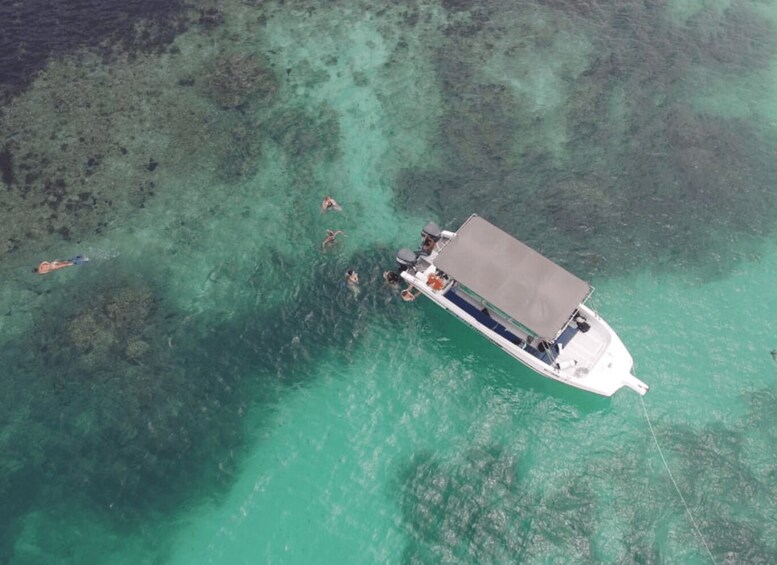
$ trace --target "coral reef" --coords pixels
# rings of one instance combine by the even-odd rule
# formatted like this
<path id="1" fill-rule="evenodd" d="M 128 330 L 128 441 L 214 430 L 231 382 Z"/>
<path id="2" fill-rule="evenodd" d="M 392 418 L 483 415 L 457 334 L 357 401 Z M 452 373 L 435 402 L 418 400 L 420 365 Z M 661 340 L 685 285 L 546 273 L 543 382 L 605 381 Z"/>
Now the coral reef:
<path id="1" fill-rule="evenodd" d="M 169 185 L 170 178 L 189 179 L 211 174 L 215 181 L 235 182 L 255 173 L 262 147 L 261 119 L 250 112 L 235 111 L 233 105 L 257 104 L 264 108 L 272 102 L 278 84 L 269 68 L 253 55 L 230 56 L 197 66 L 178 65 L 181 54 L 169 54 L 148 73 L 150 62 L 140 57 L 115 61 L 108 67 L 95 55 L 60 61 L 39 77 L 35 85 L 35 96 L 20 96 L 1 110 L 0 139 L 8 137 L 0 152 L 0 167 L 4 188 L 0 195 L 0 253 L 16 252 L 39 241 L 84 239 L 145 208 Z M 224 101 L 228 109 L 217 108 L 186 80 Z M 206 77 L 215 75 L 214 91 L 206 90 Z M 203 183 L 189 183 L 190 190 Z"/>
<path id="2" fill-rule="evenodd" d="M 490 3 L 486 20 L 470 2 L 445 2 L 452 16 L 436 55 L 436 73 L 446 110 L 441 120 L 441 145 L 435 155 L 439 167 L 404 170 L 397 182 L 398 199 L 413 211 L 423 206 L 455 223 L 475 210 L 526 238 L 586 277 L 602 270 L 632 268 L 649 262 L 659 268 L 703 266 L 713 247 L 729 266 L 736 264 L 742 250 L 718 241 L 720 227 L 758 238 L 777 229 L 777 197 L 771 187 L 777 166 L 762 157 L 777 148 L 775 136 L 753 121 L 706 115 L 695 109 L 685 89 L 687 77 L 708 68 L 734 79 L 767 68 L 777 51 L 773 26 L 746 4 L 735 4 L 723 10 L 701 7 L 679 26 L 666 13 L 639 2 L 604 3 L 548 0 L 519 9 L 507 3 Z M 555 36 L 586 37 L 592 47 L 587 66 L 554 69 L 557 91 L 566 97 L 556 113 L 541 112 L 514 84 L 536 79 L 530 74 L 511 74 L 516 61 L 555 58 Z M 507 78 L 485 74 L 482 67 L 497 63 Z M 589 252 L 583 257 L 573 252 L 583 241 Z M 499 194 L 499 199 L 483 198 L 484 194 Z M 603 24 L 612 32 L 597 33 Z M 607 255 L 608 261 L 590 260 Z"/>
<path id="3" fill-rule="evenodd" d="M 223 142 L 212 146 L 213 157 L 216 161 L 216 173 L 218 181 L 231 184 L 236 183 L 255 175 L 258 170 L 265 141 L 265 137 L 261 134 L 263 130 L 262 120 L 251 116 L 251 113 L 233 112 L 225 111 L 220 119 L 209 127 L 209 134 L 212 139 L 224 140 Z"/>
<path id="4" fill-rule="evenodd" d="M 15 395 L 17 403 L 4 414 L 7 432 L 2 441 L 5 453 L 15 454 L 29 500 L 44 486 L 49 500 L 64 500 L 77 491 L 96 511 L 105 512 L 109 520 L 133 525 L 150 510 L 173 507 L 188 484 L 202 477 L 204 461 L 221 461 L 228 466 L 228 451 L 241 443 L 242 431 L 236 373 L 217 367 L 212 359 L 177 334 L 176 312 L 163 309 L 156 290 L 141 280 L 121 277 L 100 283 L 88 300 L 67 289 L 50 298 L 67 304 L 37 321 L 35 336 L 26 341 L 26 352 L 12 342 L 4 354 L 4 363 L 13 368 L 11 377 L 0 385 L 1 396 Z M 3 498 L 18 485 L 13 473 L 2 473 Z M 171 346 L 173 336 L 179 341 L 175 350 Z"/>
<path id="5" fill-rule="evenodd" d="M 312 374 L 306 365 L 315 361 L 326 348 L 335 347 L 345 360 L 354 353 L 355 337 L 365 330 L 369 316 L 346 317 L 333 327 L 330 313 L 319 314 L 322 302 L 338 310 L 353 307 L 350 295 L 331 275 L 328 264 L 315 264 L 310 275 L 311 287 L 292 308 L 287 304 L 260 313 L 248 308 L 229 316 L 177 312 L 142 264 L 126 264 L 107 273 L 83 270 L 83 286 L 63 285 L 50 290 L 37 311 L 33 331 L 6 342 L 0 354 L 0 364 L 9 371 L 0 382 L 0 399 L 7 408 L 0 415 L 0 452 L 0 496 L 7 510 L 0 518 L 0 556 L 10 554 L 24 529 L 19 517 L 53 507 L 81 505 L 100 520 L 107 531 L 134 532 L 156 518 L 176 510 L 205 484 L 209 493 L 229 485 L 244 442 L 244 415 L 254 403 L 276 397 L 279 387 L 294 386 Z M 379 270 L 380 255 L 352 265 L 366 272 Z M 373 308 L 379 290 L 365 288 L 365 308 Z M 395 310 L 381 301 L 380 309 Z M 333 281 L 322 288 L 321 280 Z"/>
<path id="6" fill-rule="evenodd" d="M 0 54 L 0 103 L 21 91 L 47 63 L 50 58 L 59 57 L 84 48 L 98 51 L 108 60 L 118 51 L 123 53 L 144 52 L 158 52 L 166 48 L 178 33 L 182 32 L 188 24 L 187 4 L 179 0 L 161 3 L 154 0 L 106 1 L 98 5 L 87 3 L 73 3 L 64 8 L 54 0 L 30 0 L 18 5 L 0 7 L 0 36 L 4 38 L 4 48 Z"/>
<path id="7" fill-rule="evenodd" d="M 94 302 L 95 307 L 77 313 L 74 318 L 67 323 L 68 335 L 75 349 L 89 367 L 101 362 L 111 368 L 118 359 L 137 361 L 150 350 L 150 345 L 140 338 L 146 330 L 157 304 L 149 288 L 143 287 L 126 287 L 112 290 L 97 297 Z"/>
<path id="8" fill-rule="evenodd" d="M 296 107 L 289 107 L 272 114 L 267 124 L 269 137 L 282 148 L 287 156 L 305 166 L 311 168 L 324 162 L 331 162 L 338 156 L 340 148 L 339 139 L 340 133 L 337 113 L 329 107 L 318 108 L 318 112 L 312 112 Z"/>
<path id="9" fill-rule="evenodd" d="M 239 53 L 221 56 L 211 63 L 210 68 L 206 68 L 199 80 L 207 84 L 207 90 L 210 97 L 217 103 L 225 108 L 240 108 L 251 102 L 267 105 L 271 104 L 278 88 L 278 82 L 271 68 L 255 54 Z"/>
<path id="10" fill-rule="evenodd" d="M 450 460 L 430 453 L 416 454 L 399 476 L 403 525 L 411 539 L 402 558 L 405 563 L 489 561 L 493 562 L 547 560 L 556 555 L 577 561 L 620 561 L 659 562 L 667 558 L 659 548 L 677 544 L 678 551 L 698 552 L 699 558 L 707 558 L 706 549 L 683 514 L 675 492 L 666 487 L 664 469 L 656 463 L 650 485 L 635 489 L 635 483 L 643 484 L 645 473 L 655 461 L 656 454 L 648 442 L 635 449 L 623 450 L 616 447 L 576 465 L 573 473 L 557 470 L 551 490 L 536 491 L 533 482 L 522 479 L 517 458 L 498 446 L 470 449 Z M 769 389 L 748 395 L 750 413 L 741 424 L 731 427 L 714 424 L 699 430 L 673 424 L 656 426 L 657 434 L 701 532 L 716 559 L 739 563 L 772 563 L 777 556 L 774 524 L 769 520 L 776 491 L 773 464 L 759 465 L 747 460 L 745 452 L 754 425 L 761 425 L 759 437 L 767 454 L 777 430 L 770 415 L 775 405 L 775 390 Z M 653 509 L 679 507 L 674 519 L 684 527 L 673 530 L 672 539 L 656 543 L 666 519 Z M 615 515 L 623 529 L 616 544 L 597 540 L 598 522 L 610 522 Z M 743 501 L 747 501 L 749 517 L 741 515 Z M 607 505 L 598 504 L 601 497 L 610 499 Z"/>
<path id="11" fill-rule="evenodd" d="M 531 493 L 519 480 L 516 458 L 497 446 L 469 450 L 452 462 L 443 462 L 428 454 L 418 454 L 401 476 L 402 489 L 401 506 L 407 531 L 412 540 L 405 552 L 403 562 L 408 563 L 485 561 L 490 562 L 507 562 L 549 555 L 553 546 L 564 546 L 567 558 L 583 561 L 593 558 L 590 542 L 594 532 L 594 494 L 586 484 L 580 484 L 573 478 L 544 496 Z"/>
<path id="12" fill-rule="evenodd" d="M 776 50 L 773 29 L 746 4 L 736 2 L 720 12 L 702 6 L 679 25 L 654 3 L 552 0 L 530 2 L 445 0 L 433 5 L 406 0 L 398 9 L 346 3 L 351 18 L 373 22 L 386 37 L 379 49 L 371 28 L 332 22 L 339 36 L 287 60 L 263 29 L 274 10 L 312 30 L 330 5 L 250 1 L 188 5 L 130 0 L 103 24 L 87 13 L 82 24 L 95 26 L 92 34 L 72 34 L 55 60 L 48 51 L 28 55 L 17 44 L 1 60 L 19 59 L 36 78 L 1 73 L 0 99 L 7 95 L 0 122 L 0 256 L 102 234 L 116 224 L 131 226 L 158 203 L 161 209 L 185 195 L 187 206 L 156 232 L 179 257 L 195 248 L 222 262 L 200 287 L 218 287 L 215 311 L 183 312 L 171 306 L 176 287 L 159 274 L 165 266 L 127 263 L 109 274 L 82 269 L 78 284 L 47 287 L 24 281 L 35 300 L 28 315 L 35 330 L 8 340 L 0 354 L 0 430 L 0 563 L 10 559 L 17 537 L 40 538 L 50 522 L 57 526 L 48 544 L 76 551 L 58 537 L 68 520 L 49 508 L 84 505 L 104 527 L 97 535 L 104 540 L 118 527 L 152 523 L 160 512 L 177 510 L 202 483 L 228 485 L 243 442 L 245 409 L 311 377 L 310 364 L 333 348 L 347 364 L 368 324 L 404 316 L 367 283 L 357 304 L 332 274 L 351 267 L 378 274 L 391 249 L 368 250 L 340 265 L 336 256 L 307 262 L 289 285 L 276 283 L 289 280 L 291 255 L 261 237 L 262 255 L 247 260 L 230 249 L 206 249 L 210 219 L 259 217 L 247 201 L 267 197 L 266 214 L 289 217 L 288 247 L 309 243 L 298 228 L 317 212 L 322 177 L 358 183 L 396 183 L 396 201 L 415 217 L 422 211 L 454 224 L 476 210 L 583 274 L 654 264 L 675 269 L 704 262 L 719 230 L 766 236 L 777 228 L 773 134 L 741 118 L 711 116 L 694 106 L 685 77 L 712 68 L 738 80 L 768 68 Z M 539 492 L 520 474 L 518 455 L 506 447 L 473 448 L 450 460 L 423 453 L 412 460 L 401 478 L 403 525 L 411 539 L 405 562 L 544 560 L 555 551 L 576 561 L 605 561 L 595 549 L 597 521 L 616 504 L 625 529 L 618 561 L 664 561 L 651 534 L 660 519 L 641 509 L 633 481 L 644 476 L 646 448 L 594 458 L 578 475 L 559 474 L 551 491 Z M 747 466 L 744 429 L 715 427 L 703 430 L 658 428 L 688 478 L 704 465 L 701 479 L 720 497 L 710 504 L 696 482 L 680 485 L 701 513 L 701 529 L 714 541 L 714 553 L 734 562 L 776 562 L 768 502 L 776 497 L 774 465 Z M 762 429 L 764 445 L 773 445 L 774 391 L 754 395 L 748 427 Z M 344 123 L 379 149 L 366 157 L 357 151 L 343 156 Z M 595 477 L 603 475 L 622 500 L 598 509 Z M 328 102 L 337 80 L 355 85 L 353 105 Z M 654 493 L 662 509 L 678 507 L 663 483 Z M 342 37 L 364 42 L 359 54 L 337 52 Z M 755 500 L 756 519 L 743 518 L 737 511 L 741 499 Z M 277 183 L 256 173 L 276 156 Z M 48 14 L 50 1 L 35 0 L 19 8 Z M 576 60 L 566 42 L 584 36 Z M 720 477 L 711 453 L 725 454 Z M 341 221 L 360 217 L 357 205 Z M 13 19 L 0 17 L 1 33 Z"/>
<path id="13" fill-rule="evenodd" d="M 748 445 L 755 441 L 762 442 L 764 447 L 772 445 L 777 437 L 777 431 L 772 414 L 777 402 L 777 394 L 773 388 L 744 395 L 749 407 L 747 416 L 740 424 L 733 426 L 713 424 L 701 429 L 693 429 L 684 425 L 672 425 L 659 428 L 659 440 L 678 468 L 678 485 L 691 508 L 704 510 L 702 517 L 696 509 L 697 522 L 714 555 L 725 556 L 725 562 L 748 563 L 773 563 L 777 557 L 777 529 L 769 518 L 773 511 L 772 502 L 777 494 L 772 462 L 763 465 L 749 458 Z M 747 518 L 741 514 L 742 501 L 748 501 Z M 759 453 L 770 453 L 768 447 Z"/>

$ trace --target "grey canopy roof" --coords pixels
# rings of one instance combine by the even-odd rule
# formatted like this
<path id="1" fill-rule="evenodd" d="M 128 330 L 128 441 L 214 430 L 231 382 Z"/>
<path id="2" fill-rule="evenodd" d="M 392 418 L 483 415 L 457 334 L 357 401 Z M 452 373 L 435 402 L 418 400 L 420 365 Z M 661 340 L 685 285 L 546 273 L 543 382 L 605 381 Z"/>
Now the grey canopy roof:
<path id="1" fill-rule="evenodd" d="M 591 290 L 590 285 L 551 261 L 482 218 L 474 215 L 459 228 L 454 238 L 443 247 L 434 261 L 435 266 L 543 339 L 553 340 L 564 327 L 577 306 L 586 299 Z"/>

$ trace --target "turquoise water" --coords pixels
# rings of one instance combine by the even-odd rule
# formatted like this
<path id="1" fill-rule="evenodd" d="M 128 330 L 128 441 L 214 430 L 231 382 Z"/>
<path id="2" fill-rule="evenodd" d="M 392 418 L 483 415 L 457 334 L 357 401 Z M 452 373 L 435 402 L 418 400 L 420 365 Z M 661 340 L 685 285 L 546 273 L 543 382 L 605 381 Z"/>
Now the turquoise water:
<path id="1" fill-rule="evenodd" d="M 777 563 L 775 444 L 777 428 L 776 298 L 772 290 L 777 270 L 777 67 L 776 10 L 763 2 L 502 2 L 294 3 L 235 1 L 170 6 L 152 15 L 141 1 L 102 8 L 73 33 L 82 5 L 64 9 L 56 30 L 34 42 L 36 10 L 0 6 L 10 55 L 2 61 L 0 140 L 0 278 L 0 563 L 611 563 Z M 485 216 L 595 285 L 593 304 L 617 331 L 635 358 L 637 376 L 652 386 L 644 401 L 669 467 L 699 529 L 695 529 L 655 447 L 639 396 L 625 389 L 608 400 L 537 377 L 428 302 L 404 303 L 381 279 L 398 247 L 414 245 L 427 219 L 453 229 L 473 211 Z M 40 261 L 88 254 L 91 263 L 42 276 L 30 272 Z M 361 274 L 358 294 L 344 287 L 344 272 L 351 267 Z M 344 211 L 321 214 L 320 202 L 329 193 Z M 343 230 L 333 247 L 321 250 L 327 228 Z"/>

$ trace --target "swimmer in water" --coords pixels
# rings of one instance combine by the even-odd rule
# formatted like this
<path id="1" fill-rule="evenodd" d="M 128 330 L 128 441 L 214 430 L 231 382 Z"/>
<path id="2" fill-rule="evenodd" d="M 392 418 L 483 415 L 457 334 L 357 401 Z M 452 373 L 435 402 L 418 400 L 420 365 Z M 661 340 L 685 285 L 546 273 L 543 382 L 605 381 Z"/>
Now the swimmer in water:
<path id="1" fill-rule="evenodd" d="M 322 212 L 333 211 L 341 211 L 342 209 L 340 205 L 332 198 L 328 194 L 324 199 L 321 206 Z"/>
<path id="2" fill-rule="evenodd" d="M 358 274 L 353 269 L 349 269 L 346 273 L 345 279 L 346 278 L 345 282 L 346 286 L 351 293 L 355 298 L 359 296 L 360 293 L 359 280 Z"/>
<path id="3" fill-rule="evenodd" d="M 39 274 L 47 274 L 53 271 L 77 265 L 81 265 L 85 264 L 89 261 L 87 257 L 78 255 L 66 261 L 61 260 L 47 261 L 41 262 L 38 267 L 35 268 L 31 271 Z"/>
<path id="4" fill-rule="evenodd" d="M 399 274 L 394 271 L 387 271 L 383 273 L 384 281 L 391 286 L 395 287 L 399 284 L 400 278 Z"/>
<path id="5" fill-rule="evenodd" d="M 333 244 L 337 235 L 344 233 L 340 230 L 334 230 L 327 229 L 327 237 L 323 240 L 322 245 L 322 250 L 326 250 L 327 246 Z"/>

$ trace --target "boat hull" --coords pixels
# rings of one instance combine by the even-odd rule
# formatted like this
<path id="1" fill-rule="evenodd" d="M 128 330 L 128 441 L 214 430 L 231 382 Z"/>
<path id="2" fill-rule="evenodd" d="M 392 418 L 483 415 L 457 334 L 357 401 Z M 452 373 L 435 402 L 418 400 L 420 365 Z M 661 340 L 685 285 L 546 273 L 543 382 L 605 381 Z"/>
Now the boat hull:
<path id="1" fill-rule="evenodd" d="M 439 288 L 438 281 L 433 253 L 427 259 L 424 267 L 403 271 L 401 276 L 406 282 L 437 305 L 482 335 L 506 353 L 539 375 L 589 392 L 608 397 L 624 387 L 628 387 L 643 396 L 650 388 L 632 374 L 633 359 L 621 340 L 608 324 L 594 311 L 581 303 L 577 309 L 590 326 L 585 332 L 571 328 L 569 337 L 543 355 L 500 324 L 494 323 L 501 330 L 495 330 L 484 325 L 482 315 L 471 307 L 467 309 L 459 305 L 467 306 L 459 297 L 455 302 L 450 293 L 457 283 L 449 279 L 443 288 Z M 445 232 L 449 237 L 455 234 Z"/>

